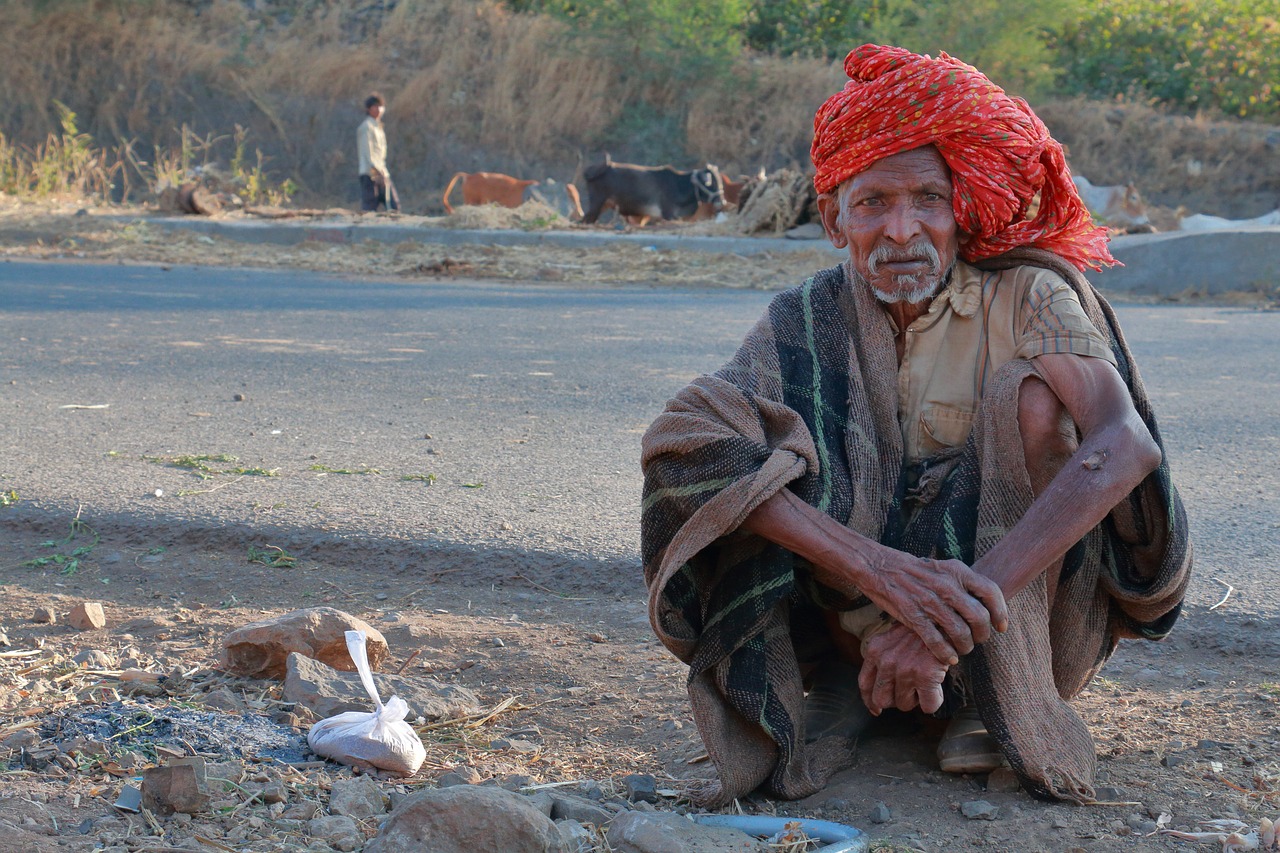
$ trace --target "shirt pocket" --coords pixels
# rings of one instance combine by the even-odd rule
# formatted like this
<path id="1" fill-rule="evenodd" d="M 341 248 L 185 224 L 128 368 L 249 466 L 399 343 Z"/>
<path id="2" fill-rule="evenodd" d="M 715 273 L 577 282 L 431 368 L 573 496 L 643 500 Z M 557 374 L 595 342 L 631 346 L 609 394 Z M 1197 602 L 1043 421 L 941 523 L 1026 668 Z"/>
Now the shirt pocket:
<path id="1" fill-rule="evenodd" d="M 942 450 L 963 446 L 971 432 L 975 417 L 974 412 L 938 404 L 931 404 L 923 407 L 920 414 L 921 430 L 921 455 L 926 457 Z"/>

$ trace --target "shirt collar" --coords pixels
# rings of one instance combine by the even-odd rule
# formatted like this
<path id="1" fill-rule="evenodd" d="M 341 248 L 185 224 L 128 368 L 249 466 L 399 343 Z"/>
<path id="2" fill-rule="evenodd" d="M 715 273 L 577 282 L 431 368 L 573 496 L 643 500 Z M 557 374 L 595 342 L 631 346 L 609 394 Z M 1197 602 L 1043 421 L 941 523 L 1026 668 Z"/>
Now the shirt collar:
<path id="1" fill-rule="evenodd" d="M 945 297 L 954 312 L 960 316 L 970 318 L 976 314 L 981 302 L 981 272 L 958 260 L 954 265 L 950 281 L 940 297 Z M 941 299 L 935 298 L 934 303 L 938 303 Z"/>

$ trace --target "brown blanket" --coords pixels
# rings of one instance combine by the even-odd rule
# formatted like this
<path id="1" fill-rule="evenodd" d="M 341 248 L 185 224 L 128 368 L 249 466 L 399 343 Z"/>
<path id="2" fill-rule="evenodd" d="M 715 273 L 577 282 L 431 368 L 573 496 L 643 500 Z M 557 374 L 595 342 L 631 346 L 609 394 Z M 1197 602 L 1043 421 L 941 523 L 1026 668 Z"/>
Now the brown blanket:
<path id="1" fill-rule="evenodd" d="M 800 665 L 807 630 L 822 623 L 803 561 L 772 543 L 736 532 L 747 514 L 783 487 L 866 536 L 923 556 L 974 561 L 1022 516 L 1032 499 L 1016 425 L 1018 390 L 1033 368 L 1024 359 L 1010 362 L 995 375 L 964 453 L 949 465 L 934 498 L 907 530 L 900 526 L 902 449 L 897 417 L 895 348 L 887 316 L 865 287 L 850 287 L 844 268 L 837 266 L 778 296 L 729 364 L 683 390 L 651 426 L 642 443 L 644 486 L 642 543 L 652 625 L 663 643 L 690 666 L 689 690 L 696 722 L 720 777 L 699 796 L 705 806 L 724 803 L 762 787 L 787 799 L 813 794 L 849 756 L 845 743 L 804 741 Z M 1052 614 L 1048 610 L 1044 579 L 1033 583 L 1009 601 L 1012 628 L 964 659 L 964 686 L 1027 789 L 1035 795 L 1088 803 L 1093 797 L 1094 746 L 1084 723 L 1065 701 L 1082 689 L 1123 637 L 1161 638 L 1174 624 L 1189 575 L 1191 556 L 1182 507 L 1164 463 L 1066 556 Z M 1023 249 L 982 265 L 996 267 L 1032 263 L 1052 269 L 1075 286 L 1086 312 L 1111 346 L 1140 416 L 1160 442 L 1147 396 L 1110 307 L 1079 273 L 1052 254 Z"/>

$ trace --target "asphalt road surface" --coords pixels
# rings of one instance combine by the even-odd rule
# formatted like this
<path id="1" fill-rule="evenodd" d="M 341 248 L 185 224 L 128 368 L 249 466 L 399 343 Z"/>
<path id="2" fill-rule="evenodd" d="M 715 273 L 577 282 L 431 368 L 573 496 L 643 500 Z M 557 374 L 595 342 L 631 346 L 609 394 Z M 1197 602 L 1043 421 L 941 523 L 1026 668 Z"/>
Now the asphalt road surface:
<path id="1" fill-rule="evenodd" d="M 268 528 L 284 537 L 409 543 L 423 549 L 522 550 L 561 555 L 569 571 L 577 561 L 617 565 L 619 588 L 638 589 L 639 439 L 645 427 L 683 383 L 725 361 L 771 297 L 765 292 L 652 288 L 586 289 L 520 283 L 359 281 L 308 273 L 5 262 L 0 265 L 0 492 L 17 491 L 24 519 L 84 513 L 139 527 Z M 1191 518 L 1198 567 L 1188 603 L 1207 607 L 1233 585 L 1232 609 L 1274 618 L 1280 607 L 1272 582 L 1280 546 L 1280 314 L 1215 307 L 1118 305 L 1118 312 L 1157 408 L 1168 451 Z M 173 463 L 198 456 L 212 472 L 198 473 Z"/>

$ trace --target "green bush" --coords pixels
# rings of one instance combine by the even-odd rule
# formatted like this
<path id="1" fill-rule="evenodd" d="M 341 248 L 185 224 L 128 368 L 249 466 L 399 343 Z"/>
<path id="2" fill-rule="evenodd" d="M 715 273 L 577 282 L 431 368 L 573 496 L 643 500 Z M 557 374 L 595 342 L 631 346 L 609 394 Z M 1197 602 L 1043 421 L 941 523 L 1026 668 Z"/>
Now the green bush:
<path id="1" fill-rule="evenodd" d="M 1218 110 L 1229 115 L 1269 120 L 1280 116 L 1280 0 L 1095 0 L 1081 17 L 1061 27 L 1049 41 L 1058 58 L 1060 89 L 1067 93 L 1106 98 L 1122 96 L 1189 111 Z"/>

